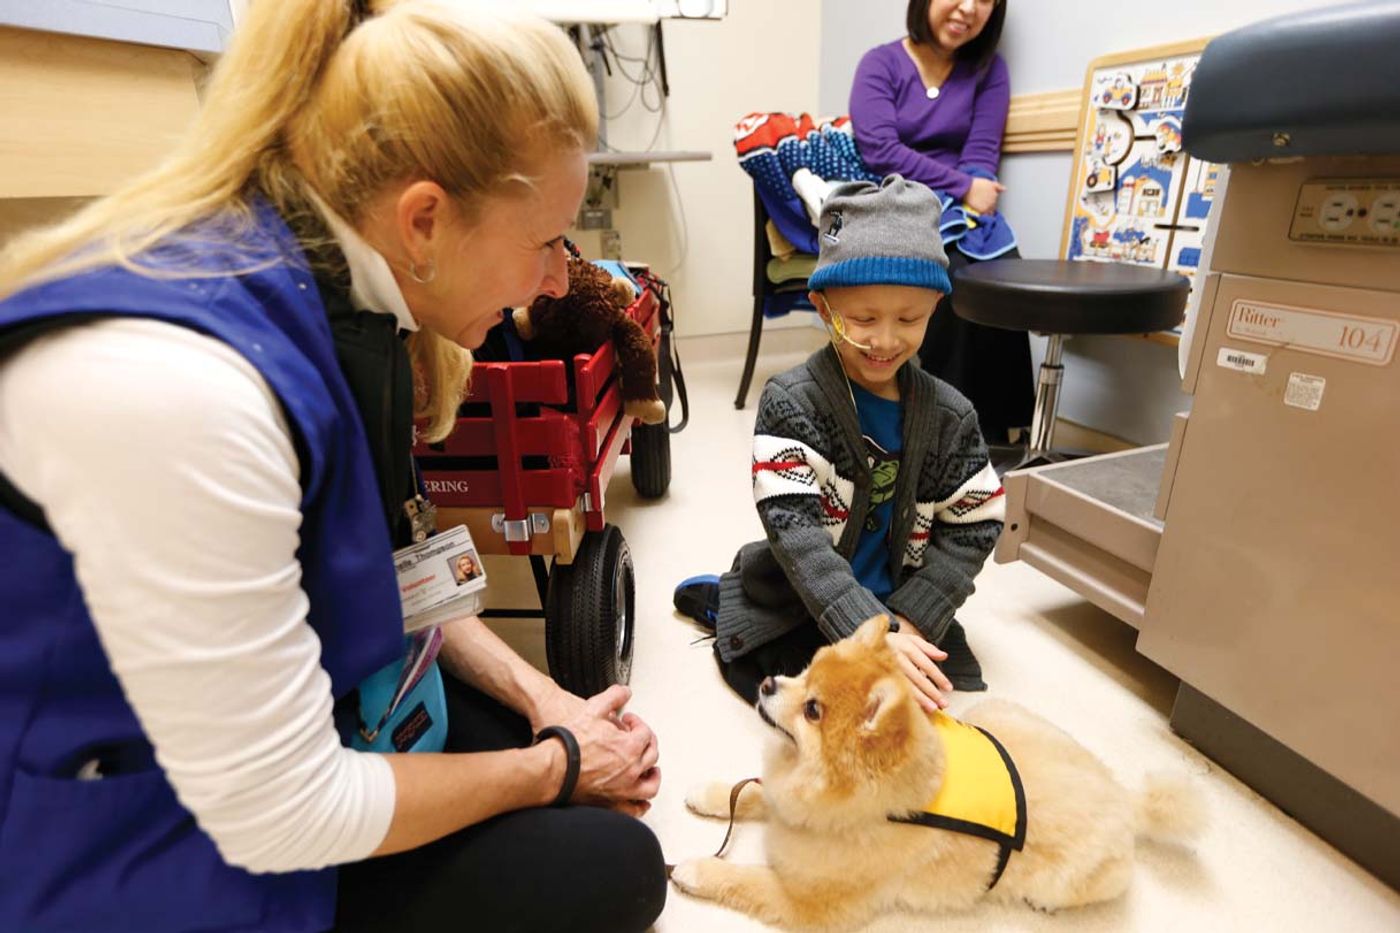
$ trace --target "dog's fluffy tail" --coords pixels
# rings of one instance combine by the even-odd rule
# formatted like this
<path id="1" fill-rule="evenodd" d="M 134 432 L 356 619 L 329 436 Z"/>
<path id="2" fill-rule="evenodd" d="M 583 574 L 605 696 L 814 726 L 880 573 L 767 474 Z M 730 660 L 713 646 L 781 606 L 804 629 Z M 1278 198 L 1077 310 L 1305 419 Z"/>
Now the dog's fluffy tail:
<path id="1" fill-rule="evenodd" d="M 1205 806 L 1199 789 L 1184 775 L 1172 773 L 1152 773 L 1147 776 L 1136 800 L 1136 830 L 1138 835 L 1155 841 L 1181 844 L 1196 838 L 1204 829 L 1206 822 Z"/>

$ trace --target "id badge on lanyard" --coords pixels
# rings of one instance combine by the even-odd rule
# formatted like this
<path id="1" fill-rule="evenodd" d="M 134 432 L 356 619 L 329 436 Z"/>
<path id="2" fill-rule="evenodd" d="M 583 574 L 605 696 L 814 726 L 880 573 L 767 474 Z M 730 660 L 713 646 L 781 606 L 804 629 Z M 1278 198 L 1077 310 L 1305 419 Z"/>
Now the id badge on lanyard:
<path id="1" fill-rule="evenodd" d="M 405 655 L 360 684 L 361 715 L 355 745 L 361 749 L 379 751 L 441 751 L 446 725 L 441 676 L 435 662 L 444 641 L 440 626 L 449 620 L 480 613 L 487 572 L 465 524 L 436 534 L 436 508 L 420 494 L 404 503 L 414 543 L 393 552 L 401 605 L 405 638 Z"/>
<path id="2" fill-rule="evenodd" d="M 482 607 L 481 593 L 486 587 L 486 571 L 466 525 L 460 525 L 393 552 L 405 632 L 411 634 L 462 616 L 478 614 Z"/>

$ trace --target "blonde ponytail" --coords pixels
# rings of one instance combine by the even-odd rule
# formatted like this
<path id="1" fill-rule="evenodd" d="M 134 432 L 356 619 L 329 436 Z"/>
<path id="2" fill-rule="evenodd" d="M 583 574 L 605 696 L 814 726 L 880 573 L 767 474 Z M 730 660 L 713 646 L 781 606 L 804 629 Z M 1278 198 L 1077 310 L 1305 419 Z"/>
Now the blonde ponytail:
<path id="1" fill-rule="evenodd" d="M 591 85 L 577 52 L 559 29 L 532 16 L 450 0 L 254 0 L 210 79 L 200 115 L 191 131 L 165 163 L 57 226 L 15 238 L 0 258 L 0 298 L 34 283 L 116 263 L 146 275 L 162 275 L 140 262 L 153 247 L 184 235 L 200 220 L 218 216 L 222 231 L 251 231 L 253 198 L 265 195 L 286 214 L 305 204 L 308 186 L 342 217 L 357 224 L 368 202 L 389 184 L 409 179 L 432 179 L 457 198 L 470 218 L 485 198 L 530 181 L 538 156 L 569 147 L 593 148 L 598 118 Z M 468 353 L 439 336 L 420 330 L 410 346 L 419 383 L 417 414 L 429 420 L 428 440 L 442 439 L 451 429 L 470 365 Z M 247 269 L 266 264 L 268 257 L 249 255 Z M 355 8 L 367 8 L 369 19 L 356 23 Z"/>

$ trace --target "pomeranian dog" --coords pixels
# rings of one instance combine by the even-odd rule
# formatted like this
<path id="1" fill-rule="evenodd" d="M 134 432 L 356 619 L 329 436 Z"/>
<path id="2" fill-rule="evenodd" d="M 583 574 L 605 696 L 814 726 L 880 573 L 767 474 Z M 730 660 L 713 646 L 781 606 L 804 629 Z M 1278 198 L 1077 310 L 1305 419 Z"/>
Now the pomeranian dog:
<path id="1" fill-rule="evenodd" d="M 771 678 L 762 685 L 757 712 L 772 728 L 761 785 L 744 786 L 737 799 L 735 819 L 766 819 L 766 865 L 742 865 L 711 858 L 683 862 L 671 877 L 680 890 L 745 912 L 766 923 L 799 928 L 850 928 L 891 910 L 927 912 L 966 908 L 980 901 L 1021 902 L 1048 912 L 1116 898 L 1130 885 L 1136 836 L 1184 843 L 1204 826 L 1203 802 L 1184 779 L 1153 776 L 1139 794 L 1129 794 L 1091 753 L 1053 725 L 1019 706 L 1003 701 L 980 702 L 960 721 L 940 712 L 930 715 L 920 707 L 885 638 L 889 620 L 877 616 L 846 640 L 819 650 L 806 672 L 795 678 Z M 715 783 L 690 792 L 687 807 L 710 818 L 730 816 L 730 785 Z"/>

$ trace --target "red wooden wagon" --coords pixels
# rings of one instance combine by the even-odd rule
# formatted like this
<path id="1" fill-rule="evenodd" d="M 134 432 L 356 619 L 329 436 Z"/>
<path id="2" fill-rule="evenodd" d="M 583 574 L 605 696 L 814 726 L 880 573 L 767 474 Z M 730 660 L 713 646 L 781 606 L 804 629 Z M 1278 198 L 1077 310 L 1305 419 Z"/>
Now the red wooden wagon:
<path id="1" fill-rule="evenodd" d="M 453 434 L 443 443 L 415 447 L 427 493 L 438 509 L 440 528 L 466 523 L 481 553 L 530 556 L 546 625 L 546 652 L 551 674 L 565 687 L 585 697 L 629 678 L 633 648 L 635 591 L 632 559 L 622 532 L 604 518 L 606 491 L 620 453 L 631 454 L 633 483 L 640 496 L 656 499 L 666 492 L 671 474 L 668 424 L 642 425 L 623 413 L 611 343 L 590 355 L 578 355 L 570 361 L 478 362 L 473 369 L 471 391 Z M 658 343 L 664 314 L 657 290 L 646 286 L 628 311 Z M 511 617 L 539 617 L 539 610 L 495 609 L 485 615 Z"/>

